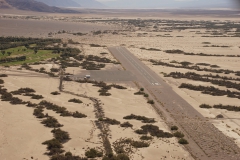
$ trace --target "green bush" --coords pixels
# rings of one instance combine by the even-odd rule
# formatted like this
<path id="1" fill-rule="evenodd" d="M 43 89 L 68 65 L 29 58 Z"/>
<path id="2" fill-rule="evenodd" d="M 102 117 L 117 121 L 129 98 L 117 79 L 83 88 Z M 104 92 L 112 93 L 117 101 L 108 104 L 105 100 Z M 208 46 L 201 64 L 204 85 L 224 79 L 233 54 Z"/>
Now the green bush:
<path id="1" fill-rule="evenodd" d="M 173 135 L 178 138 L 183 138 L 184 136 L 184 134 L 180 132 L 175 132 Z"/>
<path id="2" fill-rule="evenodd" d="M 171 130 L 178 130 L 178 127 L 177 126 L 173 126 L 172 125 Z"/>
<path id="3" fill-rule="evenodd" d="M 144 96 L 145 97 L 149 97 L 149 95 L 145 93 Z"/>
<path id="4" fill-rule="evenodd" d="M 178 143 L 183 144 L 188 144 L 188 141 L 186 139 L 182 138 L 178 141 Z"/>

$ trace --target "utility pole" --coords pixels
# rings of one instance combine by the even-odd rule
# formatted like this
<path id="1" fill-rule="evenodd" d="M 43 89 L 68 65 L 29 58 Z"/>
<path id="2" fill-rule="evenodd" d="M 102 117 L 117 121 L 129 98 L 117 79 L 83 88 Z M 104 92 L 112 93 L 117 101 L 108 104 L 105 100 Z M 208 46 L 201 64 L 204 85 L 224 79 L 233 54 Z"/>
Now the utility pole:
<path id="1" fill-rule="evenodd" d="M 59 72 L 60 78 L 59 91 L 61 92 L 63 88 L 63 81 L 64 71 L 62 67 L 61 66 Z"/>

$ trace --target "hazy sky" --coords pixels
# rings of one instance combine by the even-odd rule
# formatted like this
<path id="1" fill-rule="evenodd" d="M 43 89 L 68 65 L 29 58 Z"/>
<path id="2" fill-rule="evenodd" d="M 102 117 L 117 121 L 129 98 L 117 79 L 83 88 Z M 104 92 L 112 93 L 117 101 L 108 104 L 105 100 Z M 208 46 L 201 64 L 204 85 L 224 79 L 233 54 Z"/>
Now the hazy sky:
<path id="1" fill-rule="evenodd" d="M 237 0 L 96 0 L 104 4 L 109 7 L 120 8 L 182 8 L 186 7 L 191 8 L 228 8 L 234 6 L 234 2 L 239 1 Z"/>

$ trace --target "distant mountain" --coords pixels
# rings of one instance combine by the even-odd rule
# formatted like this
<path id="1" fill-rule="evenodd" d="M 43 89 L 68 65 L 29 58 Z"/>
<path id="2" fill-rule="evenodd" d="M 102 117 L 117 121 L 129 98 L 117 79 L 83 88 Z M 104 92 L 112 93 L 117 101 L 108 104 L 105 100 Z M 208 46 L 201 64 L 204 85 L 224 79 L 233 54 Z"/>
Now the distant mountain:
<path id="1" fill-rule="evenodd" d="M 102 3 L 112 8 L 233 8 L 236 3 L 240 1 L 240 0 L 116 0 L 112 1 L 105 1 Z"/>
<path id="2" fill-rule="evenodd" d="M 50 6 L 63 7 L 80 7 L 80 4 L 72 0 L 36 0 L 34 1 L 42 2 Z"/>
<path id="3" fill-rule="evenodd" d="M 58 7 L 51 7 L 41 2 L 39 2 L 32 0 L 0 0 L 4 2 L 5 2 L 10 6 L 17 9 L 24 10 L 34 11 L 41 12 L 60 13 L 76 13 L 76 11 L 64 9 L 56 8 Z"/>
<path id="4" fill-rule="evenodd" d="M 106 6 L 99 2 L 95 0 L 72 0 L 74 1 L 81 5 L 82 7 L 89 8 L 106 8 Z"/>
<path id="5" fill-rule="evenodd" d="M 0 9 L 12 8 L 11 7 L 5 0 L 0 0 Z"/>

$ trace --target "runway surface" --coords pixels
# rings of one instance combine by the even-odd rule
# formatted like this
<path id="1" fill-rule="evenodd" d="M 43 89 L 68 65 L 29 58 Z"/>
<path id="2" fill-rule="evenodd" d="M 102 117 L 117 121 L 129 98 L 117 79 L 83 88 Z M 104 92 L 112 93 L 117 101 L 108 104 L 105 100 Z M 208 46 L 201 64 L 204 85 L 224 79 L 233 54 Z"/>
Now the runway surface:
<path id="1" fill-rule="evenodd" d="M 165 119 L 167 124 L 170 126 L 175 124 L 180 127 L 185 135 L 185 137 L 189 142 L 189 144 L 185 146 L 194 158 L 198 160 L 239 160 L 240 154 L 240 150 L 239 148 L 232 139 L 226 136 L 215 127 L 214 125 L 207 121 L 205 117 L 204 117 L 182 98 L 172 90 L 172 88 L 159 76 L 149 68 L 142 62 L 124 47 L 110 47 L 109 50 L 113 55 L 122 65 L 126 70 L 132 72 L 135 76 L 138 83 L 147 90 L 150 94 L 150 98 L 155 100 L 155 109 L 160 111 Z"/>

